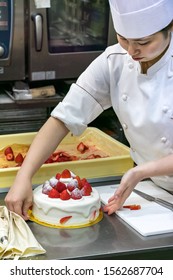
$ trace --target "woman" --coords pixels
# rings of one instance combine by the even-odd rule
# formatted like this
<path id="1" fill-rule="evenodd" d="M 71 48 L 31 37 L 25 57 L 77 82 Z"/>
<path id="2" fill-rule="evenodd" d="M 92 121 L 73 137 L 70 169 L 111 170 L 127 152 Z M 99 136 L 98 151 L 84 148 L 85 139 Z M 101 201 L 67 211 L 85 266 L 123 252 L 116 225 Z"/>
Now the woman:
<path id="1" fill-rule="evenodd" d="M 106 49 L 86 70 L 71 87 L 66 97 L 52 112 L 51 116 L 39 132 L 33 142 L 25 160 L 16 177 L 14 183 L 5 199 L 7 207 L 27 219 L 27 210 L 32 204 L 32 186 L 31 182 L 33 175 L 54 150 L 70 129 L 73 134 L 78 135 L 84 131 L 88 124 L 92 121 L 104 110 L 112 106 L 121 123 L 131 148 L 131 155 L 136 165 L 123 176 L 119 187 L 104 209 L 110 215 L 121 207 L 138 182 L 145 178 L 150 178 L 158 185 L 166 189 L 173 190 L 173 107 L 173 43 L 172 34 L 173 0 L 129 0 L 127 6 L 127 0 L 110 0 L 110 6 L 115 29 L 119 43 Z"/>

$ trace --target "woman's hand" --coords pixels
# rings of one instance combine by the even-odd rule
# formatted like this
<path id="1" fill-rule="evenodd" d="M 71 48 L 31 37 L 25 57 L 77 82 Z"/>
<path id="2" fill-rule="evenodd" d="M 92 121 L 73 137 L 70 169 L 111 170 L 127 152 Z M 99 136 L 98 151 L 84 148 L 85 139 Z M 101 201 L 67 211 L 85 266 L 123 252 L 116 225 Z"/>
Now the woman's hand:
<path id="1" fill-rule="evenodd" d="M 136 166 L 125 173 L 121 180 L 120 184 L 118 188 L 112 197 L 108 200 L 108 204 L 103 207 L 104 212 L 107 212 L 109 216 L 110 215 L 118 210 L 123 205 L 125 201 L 129 196 L 133 190 L 134 188 L 141 179 L 141 176 L 139 171 L 138 173 L 138 169 Z"/>
<path id="2" fill-rule="evenodd" d="M 21 178 L 16 177 L 16 179 L 13 185 L 10 189 L 8 193 L 5 198 L 5 202 L 7 207 L 9 210 L 14 212 L 21 216 L 24 220 L 28 220 L 29 219 L 28 215 L 28 211 L 29 209 L 32 205 L 32 199 L 33 195 L 32 194 L 32 185 L 30 180 L 26 180 L 26 178 L 22 180 Z"/>

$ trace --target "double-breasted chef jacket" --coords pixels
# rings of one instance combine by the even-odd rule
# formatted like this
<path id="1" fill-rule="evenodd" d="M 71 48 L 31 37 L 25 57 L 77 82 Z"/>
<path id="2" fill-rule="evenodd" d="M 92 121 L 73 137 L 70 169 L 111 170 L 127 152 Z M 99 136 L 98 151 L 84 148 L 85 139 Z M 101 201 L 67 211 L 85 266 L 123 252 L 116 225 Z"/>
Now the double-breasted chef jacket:
<path id="1" fill-rule="evenodd" d="M 133 60 L 123 48 L 118 44 L 108 47 L 99 57 L 95 59 L 85 71 L 81 74 L 76 83 L 72 85 L 68 93 L 62 102 L 57 105 L 50 115 L 61 120 L 74 135 L 79 135 L 86 129 L 87 125 L 95 119 L 104 110 L 112 106 L 118 117 L 130 146 L 131 156 L 134 161 L 137 165 L 150 161 L 158 159 L 173 153 L 173 35 L 172 37 L 169 48 L 161 59 L 147 70 L 147 74 L 142 74 L 139 62 Z M 162 176 L 151 178 L 157 185 L 169 190 L 173 190 L 173 173 L 172 176 Z"/>

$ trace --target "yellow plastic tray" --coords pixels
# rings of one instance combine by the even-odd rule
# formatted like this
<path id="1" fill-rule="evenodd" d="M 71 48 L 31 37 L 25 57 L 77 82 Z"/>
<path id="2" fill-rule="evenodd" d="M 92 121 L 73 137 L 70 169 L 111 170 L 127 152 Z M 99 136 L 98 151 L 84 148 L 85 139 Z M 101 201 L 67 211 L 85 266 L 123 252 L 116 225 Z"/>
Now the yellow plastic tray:
<path id="1" fill-rule="evenodd" d="M 96 178 L 106 177 L 111 176 L 120 176 L 133 166 L 133 162 L 130 156 L 130 151 L 128 147 L 116 140 L 106 134 L 97 128 L 90 127 L 85 130 L 85 132 L 79 136 L 72 136 L 70 132 L 63 140 L 57 149 L 62 149 L 67 151 L 72 150 L 73 155 L 76 148 L 77 144 L 82 141 L 90 145 L 96 145 L 98 149 L 100 149 L 110 157 L 103 158 L 84 160 L 73 161 L 60 163 L 43 164 L 41 168 L 37 172 L 33 178 L 33 184 L 38 184 L 42 183 L 46 180 L 53 176 L 57 173 L 62 171 L 67 168 L 73 172 L 81 177 L 84 177 L 89 179 Z M 24 144 L 31 144 L 32 141 L 36 134 L 35 132 L 31 133 L 24 133 L 18 134 L 0 135 L 0 150 L 4 148 L 5 146 L 15 144 L 13 143 Z M 17 172 L 20 167 L 16 167 L 12 168 L 0 168 L 0 188 L 5 188 L 11 186 L 13 182 Z"/>

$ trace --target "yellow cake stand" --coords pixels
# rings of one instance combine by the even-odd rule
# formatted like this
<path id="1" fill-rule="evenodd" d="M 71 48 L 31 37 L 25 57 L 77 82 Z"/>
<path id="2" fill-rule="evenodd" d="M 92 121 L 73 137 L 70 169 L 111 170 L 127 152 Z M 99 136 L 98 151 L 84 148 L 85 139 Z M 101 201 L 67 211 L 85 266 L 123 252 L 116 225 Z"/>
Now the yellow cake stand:
<path id="1" fill-rule="evenodd" d="M 92 221 L 86 224 L 80 225 L 54 225 L 43 222 L 40 221 L 36 219 L 32 213 L 32 210 L 29 210 L 28 212 L 29 216 L 29 220 L 34 222 L 40 225 L 53 228 L 64 228 L 62 229 L 67 228 L 65 229 L 71 228 L 69 229 L 76 228 L 82 228 L 86 227 L 91 226 L 101 221 L 103 217 L 103 212 L 100 208 L 100 212 L 98 218 L 94 221 Z"/>

